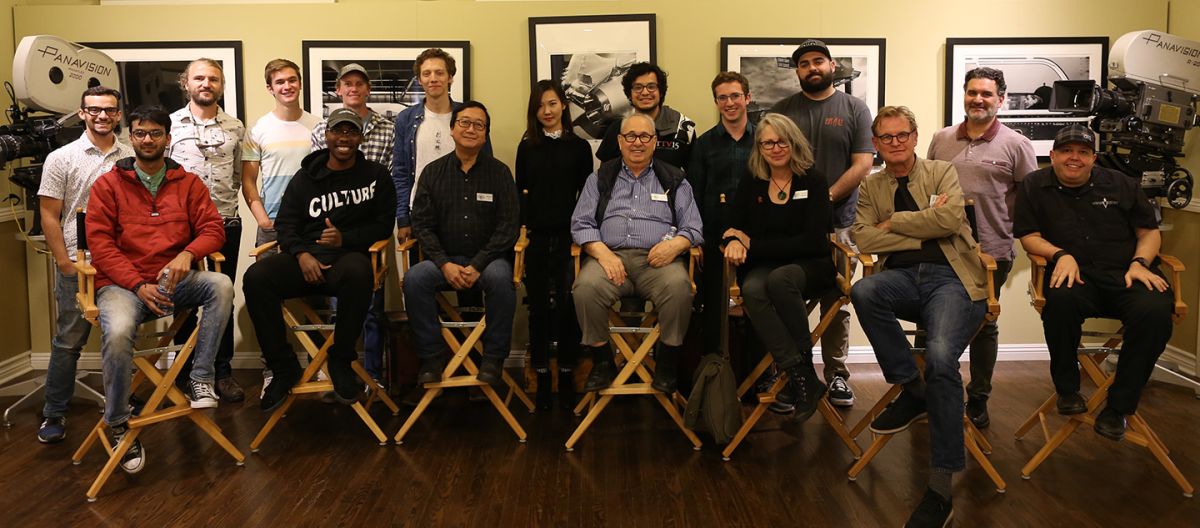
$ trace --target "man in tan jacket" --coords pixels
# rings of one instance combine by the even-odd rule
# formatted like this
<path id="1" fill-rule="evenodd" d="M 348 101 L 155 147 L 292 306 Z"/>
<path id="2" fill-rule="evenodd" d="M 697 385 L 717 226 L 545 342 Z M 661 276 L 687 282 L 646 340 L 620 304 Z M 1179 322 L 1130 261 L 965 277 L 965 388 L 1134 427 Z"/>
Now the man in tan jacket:
<path id="1" fill-rule="evenodd" d="M 948 162 L 917 159 L 914 149 L 918 141 L 916 118 L 906 106 L 881 108 L 872 126 L 873 142 L 886 164 L 885 169 L 868 177 L 861 186 L 853 234 L 860 252 L 878 254 L 881 269 L 857 282 L 850 291 L 856 312 L 888 383 L 903 385 L 904 391 L 871 424 L 872 431 L 883 435 L 904 431 L 914 420 L 929 418 L 932 472 L 928 490 L 905 526 L 944 526 L 953 516 L 950 491 L 953 473 L 964 469 L 963 388 L 958 359 L 981 324 L 986 307 L 986 272 L 980 262 L 964 209 L 964 199 L 954 167 Z M 898 319 L 920 322 L 926 331 L 925 372 L 922 378 Z"/>

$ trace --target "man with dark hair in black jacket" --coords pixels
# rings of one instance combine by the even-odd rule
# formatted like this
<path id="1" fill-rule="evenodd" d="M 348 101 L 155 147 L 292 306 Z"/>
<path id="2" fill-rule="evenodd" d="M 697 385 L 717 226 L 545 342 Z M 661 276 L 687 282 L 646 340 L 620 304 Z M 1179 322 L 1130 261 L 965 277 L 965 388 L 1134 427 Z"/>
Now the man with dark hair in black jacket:
<path id="1" fill-rule="evenodd" d="M 333 295 L 338 301 L 335 340 L 329 350 L 328 368 L 334 387 L 334 396 L 340 403 L 353 404 L 362 389 L 350 365 L 357 356 L 355 349 L 371 300 L 374 280 L 368 250 L 373 242 L 390 237 L 394 224 L 396 196 L 388 168 L 367 159 L 358 149 L 362 139 L 362 119 L 352 110 L 338 109 L 330 114 L 325 134 L 328 147 L 309 154 L 285 191 L 275 223 L 281 252 L 252 265 L 244 275 L 243 286 L 248 310 L 265 360 L 275 375 L 262 396 L 260 407 L 267 412 L 281 404 L 302 373 L 300 365 L 287 339 L 280 307 L 284 300 L 316 294 Z"/>

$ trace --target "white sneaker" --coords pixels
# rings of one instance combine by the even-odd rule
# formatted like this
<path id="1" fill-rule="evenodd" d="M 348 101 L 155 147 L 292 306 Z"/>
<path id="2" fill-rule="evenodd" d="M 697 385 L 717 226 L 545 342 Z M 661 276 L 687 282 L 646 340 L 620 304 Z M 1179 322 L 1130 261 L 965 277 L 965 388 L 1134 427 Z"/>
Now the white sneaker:
<path id="1" fill-rule="evenodd" d="M 190 406 L 194 409 L 201 408 L 217 408 L 219 399 L 211 383 L 201 382 L 189 379 L 185 395 L 190 402 Z"/>

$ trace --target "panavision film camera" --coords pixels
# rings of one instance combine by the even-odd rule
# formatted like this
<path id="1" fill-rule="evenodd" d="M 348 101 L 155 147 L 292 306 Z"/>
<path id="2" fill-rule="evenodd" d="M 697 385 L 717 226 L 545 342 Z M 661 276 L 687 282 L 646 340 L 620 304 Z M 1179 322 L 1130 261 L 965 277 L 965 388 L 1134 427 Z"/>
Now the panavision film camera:
<path id="1" fill-rule="evenodd" d="M 25 190 L 27 206 L 35 215 L 30 231 L 33 236 L 41 232 L 36 198 L 41 179 L 41 163 L 50 152 L 78 138 L 82 132 L 77 113 L 83 91 L 94 86 L 119 87 L 119 80 L 115 62 L 104 53 L 51 36 L 28 36 L 21 40 L 14 55 L 12 84 L 4 83 L 13 105 L 6 111 L 10 124 L 0 126 L 0 170 L 12 161 L 30 157 L 30 164 L 13 169 L 10 180 Z"/>
<path id="2" fill-rule="evenodd" d="M 1151 198 L 1164 197 L 1173 208 L 1185 208 L 1192 199 L 1193 175 L 1178 164 L 1177 158 L 1183 156 L 1184 134 L 1198 123 L 1196 107 L 1200 92 L 1200 42 L 1190 41 L 1160 31 L 1146 30 L 1124 34 L 1112 47 L 1108 64 L 1111 89 L 1100 88 L 1094 81 L 1067 80 L 1054 82 L 1050 110 L 1094 117 L 1089 125 L 1099 134 L 1098 164 L 1141 179 L 1144 192 Z"/>

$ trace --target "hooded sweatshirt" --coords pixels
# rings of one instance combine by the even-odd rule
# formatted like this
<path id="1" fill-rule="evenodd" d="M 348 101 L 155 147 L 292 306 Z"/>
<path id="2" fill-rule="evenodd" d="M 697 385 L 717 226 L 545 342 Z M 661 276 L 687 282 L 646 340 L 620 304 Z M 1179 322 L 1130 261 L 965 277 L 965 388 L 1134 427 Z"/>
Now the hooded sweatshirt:
<path id="1" fill-rule="evenodd" d="M 366 253 L 374 242 L 391 236 L 395 218 L 396 195 L 389 171 L 383 165 L 367 160 L 361 151 L 356 152 L 356 162 L 350 169 L 335 171 L 327 167 L 329 149 L 321 149 L 307 155 L 284 193 L 275 223 L 281 250 L 296 256 L 307 251 L 323 264 L 331 264 L 349 251 Z M 316 244 L 326 226 L 326 219 L 342 232 L 342 247 L 327 247 Z"/>

